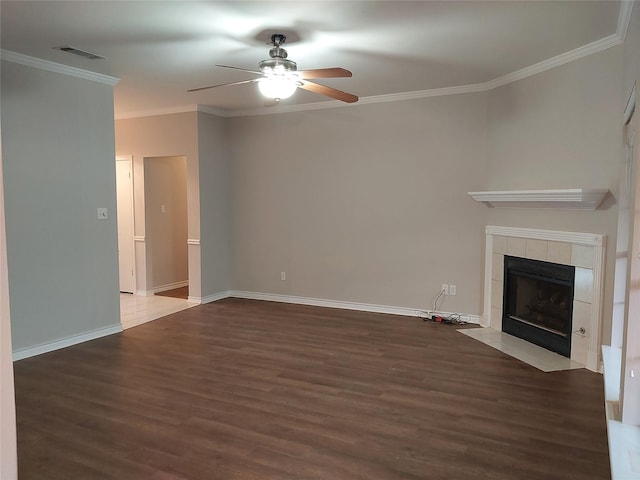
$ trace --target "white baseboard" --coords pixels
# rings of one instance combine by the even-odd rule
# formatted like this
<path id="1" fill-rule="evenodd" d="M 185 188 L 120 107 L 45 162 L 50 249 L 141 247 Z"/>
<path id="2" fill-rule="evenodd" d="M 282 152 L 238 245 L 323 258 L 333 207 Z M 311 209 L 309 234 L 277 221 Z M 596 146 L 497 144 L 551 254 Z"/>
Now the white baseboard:
<path id="1" fill-rule="evenodd" d="M 63 338 L 58 340 L 16 350 L 13 351 L 13 360 L 15 361 L 42 354 L 74 345 L 116 333 L 122 332 L 122 325 L 119 323 L 110 326 L 97 329 Z"/>
<path id="2" fill-rule="evenodd" d="M 193 303 L 202 304 L 209 303 L 224 299 L 233 296 L 230 291 L 224 291 L 203 297 L 193 297 L 189 296 L 188 301 L 189 303 Z"/>
<path id="3" fill-rule="evenodd" d="M 426 310 L 417 308 L 399 307 L 333 300 L 263 293 L 231 290 L 228 296 L 238 298 L 270 301 L 296 304 L 353 310 L 368 312 L 418 317 L 422 317 L 426 316 Z M 460 314 L 461 319 L 469 323 L 480 324 L 480 316 L 468 314 Z M 438 312 L 439 314 L 448 316 L 453 315 L 453 313 Z"/>
<path id="4" fill-rule="evenodd" d="M 188 286 L 190 281 L 186 280 L 185 281 L 177 282 L 172 283 L 155 287 L 152 290 L 153 294 L 171 290 Z"/>
<path id="5" fill-rule="evenodd" d="M 145 297 L 148 296 L 152 296 L 154 295 L 154 291 L 152 290 L 136 290 L 135 293 L 136 296 L 141 296 Z"/>

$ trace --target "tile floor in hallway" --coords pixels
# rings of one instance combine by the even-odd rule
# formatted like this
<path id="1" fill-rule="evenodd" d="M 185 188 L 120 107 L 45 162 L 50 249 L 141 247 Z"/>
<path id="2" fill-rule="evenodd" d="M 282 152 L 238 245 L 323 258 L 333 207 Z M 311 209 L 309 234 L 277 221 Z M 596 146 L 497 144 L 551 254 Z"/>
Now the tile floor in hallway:
<path id="1" fill-rule="evenodd" d="M 123 329 L 131 328 L 168 315 L 174 313 L 190 308 L 197 305 L 196 303 L 189 303 L 187 300 L 154 295 L 152 296 L 139 296 L 130 294 L 120 293 L 120 300 L 121 320 Z"/>

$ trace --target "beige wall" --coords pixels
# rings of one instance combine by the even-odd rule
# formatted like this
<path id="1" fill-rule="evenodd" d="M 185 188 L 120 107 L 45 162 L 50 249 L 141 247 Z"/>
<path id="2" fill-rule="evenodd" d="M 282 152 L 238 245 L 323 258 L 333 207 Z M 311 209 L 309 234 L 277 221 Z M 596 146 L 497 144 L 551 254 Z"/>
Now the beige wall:
<path id="1" fill-rule="evenodd" d="M 602 335 L 605 344 L 610 339 L 617 221 L 617 204 L 619 169 L 622 152 L 622 116 L 623 106 L 620 98 L 621 76 L 621 47 L 616 47 L 490 91 L 488 104 L 489 136 L 488 174 L 486 188 L 498 190 L 593 187 L 610 189 L 613 197 L 606 200 L 606 207 L 595 211 L 494 209 L 488 209 L 488 223 L 496 225 L 606 234 L 608 243 L 605 270 L 604 321 Z"/>
<path id="2" fill-rule="evenodd" d="M 486 98 L 485 94 L 452 96 L 306 112 L 232 119 L 232 286 L 238 290 L 403 307 L 430 309 L 442 283 L 457 284 L 459 294 L 446 298 L 443 310 L 480 314 L 483 261 L 482 235 L 487 209 L 467 197 L 467 192 L 486 184 Z M 281 272 L 286 271 L 287 281 L 280 281 Z"/>
<path id="3" fill-rule="evenodd" d="M 607 234 L 615 246 L 616 233 L 618 176 L 621 157 L 621 117 L 622 50 L 619 46 L 489 92 L 320 111 L 231 119 L 233 243 L 232 286 L 239 290 L 406 307 L 431 308 L 433 296 L 443 282 L 458 285 L 457 297 L 447 297 L 441 309 L 472 314 L 481 314 L 484 226 L 488 224 Z M 613 191 L 604 208 L 593 212 L 504 209 L 491 209 L 471 201 L 468 190 L 573 188 L 602 187 Z M 610 338 L 615 248 L 609 248 L 606 259 L 603 340 Z M 280 271 L 287 271 L 287 281 L 280 281 Z"/>
<path id="4" fill-rule="evenodd" d="M 205 300 L 223 294 L 231 288 L 230 276 L 231 248 L 230 244 L 231 184 L 230 171 L 231 157 L 229 141 L 228 125 L 225 119 L 205 113 L 198 113 L 198 144 L 200 175 L 200 197 L 202 206 L 201 225 L 202 296 Z"/>
<path id="5" fill-rule="evenodd" d="M 187 189 L 186 160 L 185 155 L 175 157 L 150 157 L 144 159 L 145 173 L 145 215 L 147 227 L 145 241 L 149 250 L 152 268 L 152 279 L 151 284 L 154 289 L 188 281 L 187 222 Z"/>

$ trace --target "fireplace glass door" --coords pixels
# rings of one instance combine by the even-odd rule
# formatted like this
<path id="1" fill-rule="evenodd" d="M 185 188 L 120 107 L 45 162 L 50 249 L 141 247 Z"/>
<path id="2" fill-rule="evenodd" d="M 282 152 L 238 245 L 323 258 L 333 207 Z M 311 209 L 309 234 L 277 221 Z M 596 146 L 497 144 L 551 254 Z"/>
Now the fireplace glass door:
<path id="1" fill-rule="evenodd" d="M 571 336 L 575 267 L 516 257 L 505 256 L 503 320 L 502 331 L 508 333 L 568 357 L 571 352 Z"/>

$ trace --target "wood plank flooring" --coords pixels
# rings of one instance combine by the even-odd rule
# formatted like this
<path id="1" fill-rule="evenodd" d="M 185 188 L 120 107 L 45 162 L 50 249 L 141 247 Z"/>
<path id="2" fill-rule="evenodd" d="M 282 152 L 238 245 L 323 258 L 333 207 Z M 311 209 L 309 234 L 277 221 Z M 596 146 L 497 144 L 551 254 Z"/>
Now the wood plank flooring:
<path id="1" fill-rule="evenodd" d="M 172 297 L 173 298 L 188 299 L 189 287 L 185 286 L 186 287 L 180 287 L 175 289 L 169 290 L 162 292 L 155 293 L 156 296 Z"/>
<path id="2" fill-rule="evenodd" d="M 229 299 L 192 308 L 120 333 L 15 363 L 20 480 L 96 479 L 203 480 L 367 480 L 463 479 L 574 480 L 610 478 L 604 412 L 603 377 L 585 370 L 544 373 L 457 332 L 455 326 L 430 323 L 414 318 L 237 299 Z"/>

